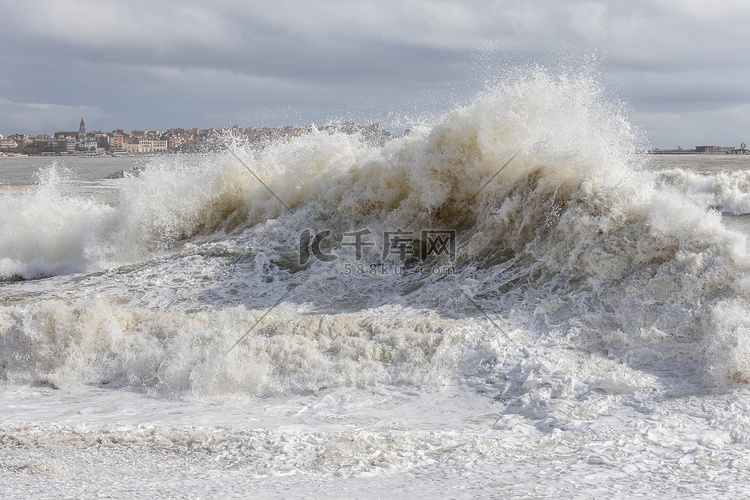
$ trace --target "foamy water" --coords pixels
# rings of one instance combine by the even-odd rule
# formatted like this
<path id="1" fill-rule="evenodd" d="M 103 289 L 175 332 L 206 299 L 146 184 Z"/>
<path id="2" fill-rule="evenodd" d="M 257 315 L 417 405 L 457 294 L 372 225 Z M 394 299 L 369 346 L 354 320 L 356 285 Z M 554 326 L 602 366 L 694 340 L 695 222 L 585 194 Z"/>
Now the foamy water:
<path id="1" fill-rule="evenodd" d="M 272 144 L 258 155 L 238 144 L 220 155 L 153 158 L 140 175 L 102 181 L 111 172 L 81 177 L 61 163 L 41 170 L 36 188 L 0 191 L 0 295 L 0 376 L 3 380 L 0 471 L 12 492 L 130 495 L 383 497 L 397 491 L 412 497 L 582 497 L 651 495 L 713 498 L 719 494 L 746 494 L 749 359 L 747 270 L 745 158 L 706 160 L 649 157 L 641 153 L 638 133 L 591 77 L 538 72 L 493 88 L 429 125 L 377 148 L 353 135 L 315 131 L 289 142 Z M 419 253 L 431 241 L 434 252 Z"/>

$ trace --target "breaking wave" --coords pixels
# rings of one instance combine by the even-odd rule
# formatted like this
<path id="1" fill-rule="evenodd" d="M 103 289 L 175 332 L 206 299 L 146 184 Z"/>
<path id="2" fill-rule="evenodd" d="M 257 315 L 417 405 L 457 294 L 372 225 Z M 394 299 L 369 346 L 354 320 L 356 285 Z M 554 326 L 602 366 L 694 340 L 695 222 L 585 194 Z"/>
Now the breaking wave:
<path id="1" fill-rule="evenodd" d="M 660 172 L 657 178 L 657 183 L 664 188 L 672 188 L 686 195 L 697 204 L 715 209 L 727 214 L 736 215 L 750 214 L 750 174 L 746 171 L 727 171 L 708 173 L 699 173 L 676 169 Z"/>
<path id="2" fill-rule="evenodd" d="M 259 155 L 241 148 L 197 161 L 176 157 L 155 161 L 138 176 L 122 178 L 114 205 L 61 194 L 53 177 L 32 192 L 1 200 L 4 233 L 0 241 L 0 273 L 28 278 L 51 276 L 64 297 L 43 293 L 0 309 L 0 376 L 13 383 L 94 384 L 144 388 L 160 393 L 269 395 L 353 385 L 409 384 L 434 390 L 455 379 L 495 394 L 531 394 L 535 404 L 586 394 L 593 389 L 619 391 L 659 385 L 661 379 L 723 385 L 750 381 L 747 260 L 744 236 L 725 228 L 719 215 L 689 191 L 720 192 L 688 175 L 650 173 L 639 147 L 639 137 L 620 105 L 606 98 L 599 84 L 588 76 L 556 75 L 540 70 L 485 91 L 475 101 L 382 146 L 371 146 L 355 135 L 315 130 L 290 142 L 272 144 Z M 382 236 L 395 231 L 413 235 L 412 248 L 424 228 L 456 231 L 456 257 L 398 259 Z M 300 235 L 328 230 L 325 252 L 335 259 L 299 262 Z M 745 211 L 741 173 L 717 181 L 735 187 L 709 202 Z M 358 259 L 346 236 L 365 229 L 372 242 Z M 419 265 L 449 267 L 450 273 L 419 273 Z M 249 175 L 243 163 L 263 180 L 268 189 Z M 87 273 L 83 282 L 62 274 Z"/>

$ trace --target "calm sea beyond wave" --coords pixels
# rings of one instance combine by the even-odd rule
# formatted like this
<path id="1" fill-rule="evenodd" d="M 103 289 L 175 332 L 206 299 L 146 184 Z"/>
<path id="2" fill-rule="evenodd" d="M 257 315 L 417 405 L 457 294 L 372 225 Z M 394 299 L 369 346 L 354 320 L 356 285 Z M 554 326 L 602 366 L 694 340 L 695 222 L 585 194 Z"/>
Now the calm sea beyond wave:
<path id="1" fill-rule="evenodd" d="M 487 89 L 472 102 L 381 146 L 358 135 L 320 130 L 257 150 L 236 141 L 218 153 L 140 158 L 0 158 L 0 482 L 4 497 L 277 498 L 578 498 L 625 497 L 710 498 L 750 495 L 750 267 L 746 241 L 750 231 L 750 156 L 708 155 L 655 156 L 642 153 L 640 133 L 594 79 L 584 76 L 554 75 L 541 70 Z M 120 169 L 133 170 L 120 179 L 106 178 Z"/>

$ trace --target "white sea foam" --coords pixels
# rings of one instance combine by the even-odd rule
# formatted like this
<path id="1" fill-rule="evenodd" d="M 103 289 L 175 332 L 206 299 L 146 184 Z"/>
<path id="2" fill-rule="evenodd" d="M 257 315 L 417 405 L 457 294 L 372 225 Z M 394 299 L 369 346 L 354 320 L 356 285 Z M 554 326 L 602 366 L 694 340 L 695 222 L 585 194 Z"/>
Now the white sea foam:
<path id="1" fill-rule="evenodd" d="M 726 171 L 701 173 L 676 169 L 659 172 L 658 179 L 659 184 L 665 187 L 672 187 L 690 198 L 700 205 L 717 209 L 724 213 L 736 215 L 750 214 L 750 174 L 746 171 Z"/>
<path id="2" fill-rule="evenodd" d="M 26 278 L 32 278 L 53 274 L 62 274 L 85 270 L 90 260 L 97 260 L 102 244 L 101 238 L 105 237 L 115 215 L 111 207 L 86 199 L 66 197 L 59 191 L 64 179 L 58 169 L 53 168 L 42 178 L 38 189 L 29 189 L 18 192 L 8 193 L 0 198 L 0 277 L 20 276 Z"/>
<path id="3" fill-rule="evenodd" d="M 590 77 L 534 72 L 486 91 L 472 103 L 448 113 L 435 124 L 376 148 L 352 135 L 315 131 L 289 142 L 274 143 L 257 155 L 239 148 L 233 151 L 267 186 L 260 185 L 230 153 L 190 162 L 182 158 L 155 160 L 139 175 L 122 179 L 114 206 L 59 192 L 53 178 L 33 192 L 3 199 L 9 219 L 35 224 L 36 238 L 7 229 L 2 255 L 5 275 L 59 275 L 50 280 L 4 283 L 8 300 L 0 309 L 0 375 L 9 387 L 24 388 L 42 384 L 75 393 L 90 385 L 107 391 L 126 390 L 201 405 L 256 398 L 307 398 L 314 426 L 337 419 L 358 429 L 373 430 L 374 421 L 364 415 L 397 394 L 461 394 L 484 412 L 435 435 L 425 434 L 426 425 L 399 420 L 407 431 L 394 437 L 378 426 L 369 437 L 337 428 L 319 435 L 309 428 L 295 437 L 257 433 L 223 434 L 210 454 L 230 452 L 240 461 L 258 459 L 258 471 L 333 474 L 337 463 L 350 463 L 354 474 L 373 472 L 383 461 L 406 471 L 427 465 L 423 455 L 403 455 L 412 447 L 476 473 L 489 470 L 475 463 L 501 464 L 519 455 L 540 463 L 546 445 L 567 471 L 576 469 L 563 455 L 576 456 L 591 468 L 621 464 L 620 476 L 651 469 L 661 458 L 677 459 L 682 446 L 694 446 L 697 460 L 707 461 L 711 450 L 727 448 L 726 460 L 739 458 L 744 447 L 733 423 L 711 428 L 711 415 L 692 427 L 658 399 L 715 390 L 738 391 L 738 402 L 747 403 L 740 387 L 750 380 L 748 261 L 743 234 L 727 229 L 704 193 L 718 191 L 678 172 L 651 173 L 638 149 L 638 134 Z M 87 448 L 96 434 L 114 436 L 110 442 L 162 442 L 171 450 L 188 448 L 208 430 L 113 428 L 101 421 L 99 428 L 38 428 L 54 448 L 77 434 Z M 416 241 L 422 229 L 456 230 L 457 255 L 400 261 L 383 241 L 386 231 L 409 231 Z M 300 234 L 330 230 L 324 250 L 336 260 L 299 262 Z M 314 406 L 328 395 L 358 392 L 368 409 L 346 417 L 345 402 L 324 409 Z M 367 229 L 372 243 L 358 260 L 344 233 Z M 11 425 L 5 432 L 14 439 L 34 439 L 34 431 Z M 648 412 L 695 431 L 656 427 Z M 448 273 L 419 272 L 426 265 L 450 268 Z M 419 417 L 428 421 L 437 416 L 418 404 Z M 54 208 L 66 222 L 60 227 L 49 214 Z M 733 181 L 742 193 L 740 174 L 726 174 Z M 479 436 L 493 428 L 489 444 Z M 721 194 L 722 204 L 741 203 Z M 651 456 L 637 455 L 645 445 Z"/>
<path id="4" fill-rule="evenodd" d="M 656 371 L 670 363 L 691 366 L 704 380 L 719 384 L 747 378 L 743 343 L 737 340 L 744 328 L 744 320 L 725 321 L 720 311 L 746 302 L 746 290 L 736 284 L 747 268 L 742 237 L 723 228 L 720 218 L 671 188 L 662 188 L 640 166 L 632 131 L 601 97 L 597 84 L 588 78 L 554 77 L 542 72 L 485 92 L 471 105 L 452 111 L 431 128 L 420 129 L 381 148 L 369 147 L 352 135 L 315 132 L 288 143 L 278 143 L 242 161 L 263 178 L 270 190 L 254 181 L 239 163 L 225 155 L 189 165 L 172 161 L 154 162 L 141 175 L 123 179 L 116 208 L 58 194 L 55 176 L 20 199 L 36 219 L 23 222 L 40 236 L 7 238 L 24 247 L 3 257 L 15 263 L 24 256 L 27 269 L 13 272 L 29 277 L 44 261 L 48 271 L 99 269 L 105 264 L 132 261 L 194 241 L 159 267 L 157 281 L 186 268 L 183 312 L 121 308 L 112 298 L 80 303 L 43 302 L 6 309 L 4 322 L 18 337 L 6 335 L 4 375 L 13 380 L 153 386 L 171 390 L 275 392 L 332 386 L 441 380 L 456 371 L 430 350 L 454 337 L 469 342 L 447 356 L 455 360 L 468 345 L 494 333 L 467 334 L 475 330 L 457 320 L 475 305 L 491 311 L 519 311 L 526 342 L 575 333 L 584 344 L 594 343 L 621 361 Z M 388 276 L 344 280 L 345 269 L 360 265 L 341 243 L 344 232 L 365 228 L 377 236 L 396 229 L 456 228 L 460 247 L 450 276 Z M 203 286 L 194 282 L 214 267 L 252 297 L 258 271 L 277 284 L 262 293 L 280 296 L 291 287 L 290 303 L 266 317 L 270 325 L 250 335 L 238 352 L 244 367 L 230 376 L 211 363 L 272 304 L 266 298 L 257 305 L 239 300 L 235 309 L 217 275 L 209 280 L 217 310 L 191 314 Z M 309 227 L 331 229 L 336 263 L 316 262 L 302 269 L 296 262 L 300 232 Z M 459 289 L 479 298 L 479 304 L 445 304 Z M 342 293 L 361 295 L 346 315 L 336 313 Z M 369 317 L 405 316 L 378 334 Z M 382 259 L 382 240 L 362 260 L 368 270 Z M 46 219 L 53 208 L 71 221 L 61 224 Z M 405 288 L 408 306 L 389 309 Z M 124 288 L 140 271 L 118 277 Z M 428 310 L 447 316 L 437 321 L 424 317 Z M 484 185 L 509 159 L 514 158 L 491 183 Z M 323 311 L 310 316 L 306 307 Z"/>

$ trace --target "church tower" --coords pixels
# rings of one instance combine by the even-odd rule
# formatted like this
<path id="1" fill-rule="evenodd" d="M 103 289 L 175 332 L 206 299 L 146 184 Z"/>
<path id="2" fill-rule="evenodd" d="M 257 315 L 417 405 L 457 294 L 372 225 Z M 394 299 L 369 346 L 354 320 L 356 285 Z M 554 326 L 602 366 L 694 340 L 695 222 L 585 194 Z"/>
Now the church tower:
<path id="1" fill-rule="evenodd" d="M 85 125 L 83 117 L 81 120 L 78 134 L 79 138 L 83 138 L 86 136 L 86 132 Z"/>

